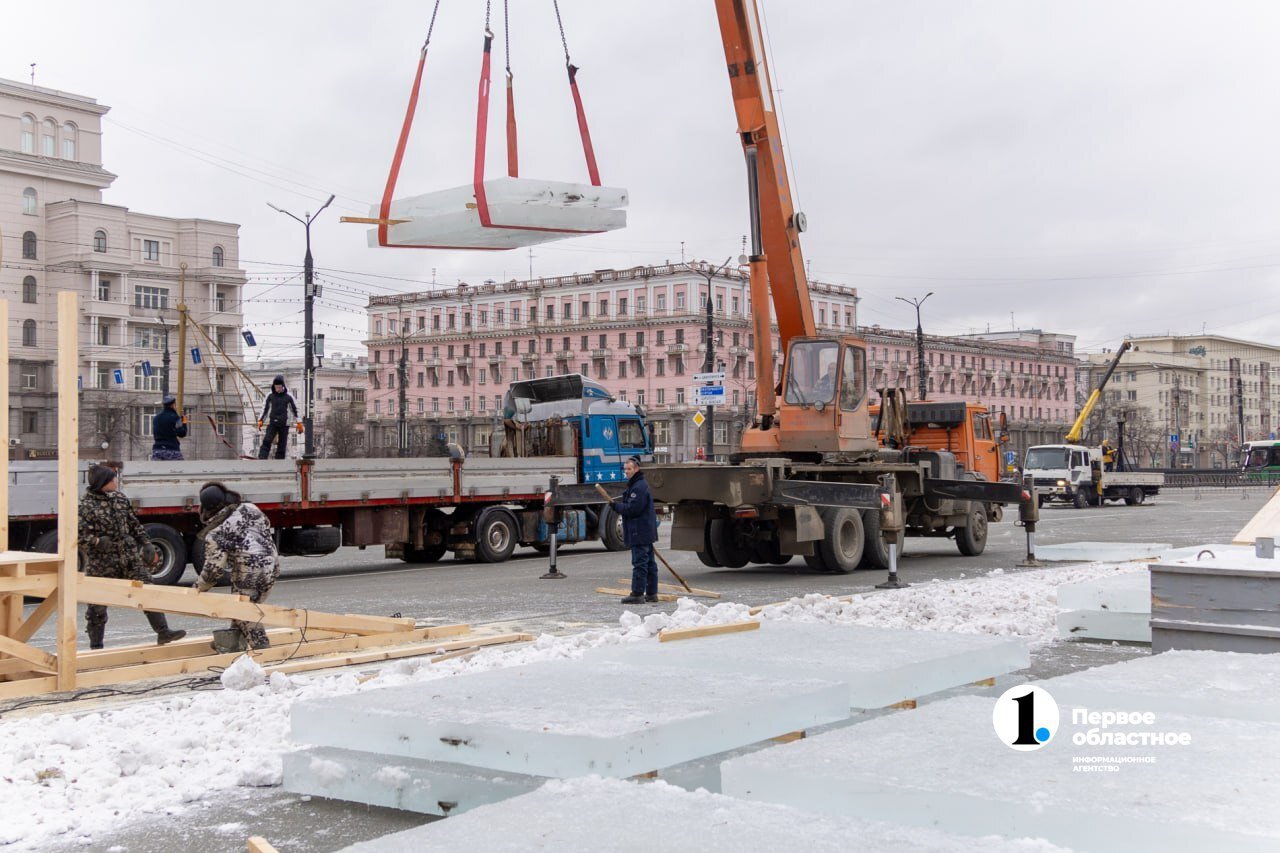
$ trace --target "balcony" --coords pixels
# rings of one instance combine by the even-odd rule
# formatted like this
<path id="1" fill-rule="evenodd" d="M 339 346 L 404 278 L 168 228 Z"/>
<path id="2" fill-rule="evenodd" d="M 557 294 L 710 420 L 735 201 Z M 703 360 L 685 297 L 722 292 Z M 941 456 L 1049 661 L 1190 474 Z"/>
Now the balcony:
<path id="1" fill-rule="evenodd" d="M 519 355 L 520 361 L 524 363 L 532 363 L 537 361 L 539 357 L 537 353 L 526 352 Z"/>
<path id="2" fill-rule="evenodd" d="M 505 362 L 505 357 L 501 354 L 496 353 L 488 356 L 488 362 L 491 364 L 499 364 Z"/>
<path id="3" fill-rule="evenodd" d="M 744 357 L 751 354 L 750 348 L 743 346 L 734 345 L 729 348 L 730 355 L 737 357 Z"/>
<path id="4" fill-rule="evenodd" d="M 686 343 L 674 343 L 667 346 L 667 353 L 671 355 L 689 353 L 689 345 Z"/>
<path id="5" fill-rule="evenodd" d="M 629 356 L 634 357 L 645 357 L 648 353 L 648 346 L 633 346 L 628 349 Z"/>
<path id="6" fill-rule="evenodd" d="M 473 362 L 473 358 L 469 356 L 462 356 L 455 359 L 455 364 L 460 367 L 470 367 Z"/>
<path id="7" fill-rule="evenodd" d="M 611 352 L 608 348 L 597 348 L 591 350 L 591 357 L 594 359 L 606 359 L 610 356 Z"/>
<path id="8" fill-rule="evenodd" d="M 428 368 L 436 369 L 442 366 L 442 360 L 438 357 L 429 357 L 424 360 L 423 364 Z"/>
<path id="9" fill-rule="evenodd" d="M 553 354 L 556 360 L 565 361 L 572 359 L 574 356 L 574 351 L 566 349 L 557 351 Z"/>

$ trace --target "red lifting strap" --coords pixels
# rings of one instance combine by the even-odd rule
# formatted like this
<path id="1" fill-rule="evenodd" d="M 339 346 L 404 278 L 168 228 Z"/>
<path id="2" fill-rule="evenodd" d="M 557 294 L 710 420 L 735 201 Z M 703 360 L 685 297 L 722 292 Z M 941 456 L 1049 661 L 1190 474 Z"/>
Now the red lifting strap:
<path id="1" fill-rule="evenodd" d="M 427 48 L 425 44 L 421 52 L 402 128 L 399 136 L 379 210 L 378 240 L 381 247 L 388 247 L 388 223 L 390 208 L 406 146 L 416 111 L 416 107 L 427 54 Z"/>
<path id="2" fill-rule="evenodd" d="M 593 186 L 600 186 L 601 182 L 592 144 L 588 125 L 583 104 L 576 81 L 577 67 L 569 63 L 567 67 L 570 87 L 575 106 L 576 114 L 589 175 L 590 181 Z"/>

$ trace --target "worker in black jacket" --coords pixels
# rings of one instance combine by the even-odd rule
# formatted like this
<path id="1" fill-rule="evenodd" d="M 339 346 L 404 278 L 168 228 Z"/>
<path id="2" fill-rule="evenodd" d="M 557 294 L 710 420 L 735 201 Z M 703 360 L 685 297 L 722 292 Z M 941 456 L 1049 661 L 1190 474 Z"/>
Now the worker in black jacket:
<path id="1" fill-rule="evenodd" d="M 266 431 L 259 452 L 259 459 L 267 459 L 273 442 L 278 438 L 278 443 L 275 454 L 275 459 L 284 459 L 286 454 L 290 413 L 297 424 L 297 430 L 301 432 L 301 422 L 297 421 L 298 410 L 294 399 L 287 389 L 283 375 L 277 375 L 273 380 L 271 393 L 266 396 L 263 410 L 258 422 L 258 427 L 263 429 L 265 421 Z"/>
<path id="2" fill-rule="evenodd" d="M 657 521 L 654 503 L 647 483 L 641 470 L 639 456 L 630 456 L 624 464 L 624 473 L 629 478 L 621 499 L 611 502 L 612 509 L 620 514 L 623 520 L 624 543 L 631 549 L 633 569 L 630 594 L 621 600 L 622 604 L 658 603 L 658 576 L 653 544 L 657 541 Z"/>
<path id="3" fill-rule="evenodd" d="M 180 416 L 175 407 L 176 399 L 172 394 L 163 396 L 163 409 L 153 417 L 153 448 L 151 454 L 151 461 L 177 461 L 184 460 L 179 439 L 188 436 L 187 416 Z"/>

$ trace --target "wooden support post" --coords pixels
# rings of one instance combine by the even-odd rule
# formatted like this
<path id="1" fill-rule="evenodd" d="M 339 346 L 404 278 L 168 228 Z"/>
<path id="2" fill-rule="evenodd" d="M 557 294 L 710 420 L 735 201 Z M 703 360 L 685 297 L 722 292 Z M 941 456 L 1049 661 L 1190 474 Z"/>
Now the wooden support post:
<path id="1" fill-rule="evenodd" d="M 77 293 L 60 291 L 57 302 L 58 331 L 57 385 L 58 393 L 58 537 L 59 559 L 57 601 L 57 685 L 59 690 L 70 690 L 76 687 L 76 622 L 78 551 L 78 434 L 79 410 L 77 374 L 78 352 L 78 324 Z"/>

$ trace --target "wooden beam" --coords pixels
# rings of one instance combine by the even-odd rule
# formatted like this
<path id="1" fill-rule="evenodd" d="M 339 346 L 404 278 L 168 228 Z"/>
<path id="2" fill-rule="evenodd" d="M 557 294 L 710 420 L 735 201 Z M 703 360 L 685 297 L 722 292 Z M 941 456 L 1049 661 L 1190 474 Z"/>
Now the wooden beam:
<path id="1" fill-rule="evenodd" d="M 910 700 L 905 700 L 889 705 L 888 708 L 896 710 L 909 710 L 917 708 L 917 700 L 909 699 Z"/>
<path id="2" fill-rule="evenodd" d="M 247 597 L 208 592 L 198 593 L 190 589 L 168 587 L 104 578 L 82 578 L 79 585 L 79 599 L 87 603 L 222 619 L 235 619 L 282 627 L 309 628 L 364 635 L 395 631 L 412 631 L 416 622 L 411 618 L 397 618 L 350 614 L 336 614 L 283 607 L 249 601 Z"/>
<path id="3" fill-rule="evenodd" d="M 525 633 L 509 633 L 476 638 L 470 638 L 436 644 L 399 647 L 392 649 L 332 657 L 313 658 L 265 668 L 268 673 L 280 672 L 293 673 L 317 669 L 375 662 L 463 649 L 471 652 L 476 647 L 532 641 L 535 636 Z M 450 658 L 449 654 L 430 662 L 435 663 Z"/>
<path id="4" fill-rule="evenodd" d="M 57 296 L 58 336 L 57 377 L 58 405 L 58 539 L 61 564 L 58 571 L 57 606 L 58 615 L 57 628 L 58 687 L 62 691 L 76 688 L 76 667 L 78 536 L 78 484 L 79 406 L 77 376 L 79 319 L 76 292 L 63 291 Z"/>
<path id="5" fill-rule="evenodd" d="M 58 671 L 58 661 L 53 655 L 7 637 L 0 636 L 0 652 L 34 665 L 41 670 L 53 673 Z"/>
<path id="6" fill-rule="evenodd" d="M 981 679 L 972 683 L 972 686 L 983 687 L 991 687 L 995 686 L 996 681 L 995 677 L 988 677 L 990 678 Z"/>
<path id="7" fill-rule="evenodd" d="M 260 836 L 253 836 L 248 839 L 247 844 L 247 853 L 277 853 L 276 848 Z"/>
<path id="8" fill-rule="evenodd" d="M 58 604 L 58 597 L 47 597 L 11 634 L 12 638 L 21 642 L 27 642 L 52 614 L 56 611 Z"/>
<path id="9" fill-rule="evenodd" d="M 39 695 L 54 692 L 58 689 L 58 676 L 42 676 L 0 683 L 0 700 Z"/>
<path id="10" fill-rule="evenodd" d="M 782 744 L 794 742 L 806 738 L 806 730 L 799 730 L 771 738 L 770 740 L 775 743 Z"/>
<path id="11" fill-rule="evenodd" d="M 0 549 L 7 550 L 9 545 L 9 473 L 8 468 L 10 403 L 9 398 L 9 334 L 8 330 L 9 308 L 7 299 L 0 301 L 0 413 L 4 413 L 0 420 L 0 488 Z M 0 240 L 0 266 L 2 266 L 3 253 L 2 240 Z"/>
<path id="12" fill-rule="evenodd" d="M 701 637 L 759 630 L 760 622 L 752 620 L 705 626 L 664 630 L 659 633 L 659 642 L 665 642 L 697 638 Z"/>
<path id="13" fill-rule="evenodd" d="M 693 587 L 686 588 L 678 585 L 660 582 L 658 585 L 659 592 L 665 591 L 679 593 L 688 596 L 713 598 L 717 599 L 721 598 L 721 593 Z M 619 579 L 617 583 L 628 587 L 632 580 L 628 579 Z"/>
<path id="14" fill-rule="evenodd" d="M 340 222 L 345 223 L 381 225 L 383 224 L 392 225 L 405 223 L 411 221 L 407 219 L 394 219 L 390 218 L 384 219 L 376 217 L 366 217 L 344 216 L 340 218 Z"/>
<path id="15" fill-rule="evenodd" d="M 57 577 L 49 575 L 23 576 L 15 577 L 0 577 L 0 594 L 14 594 L 20 605 L 23 594 L 41 598 L 47 598 L 54 594 L 57 584 Z"/>
<path id="16" fill-rule="evenodd" d="M 632 595 L 628 589 L 622 588 L 599 587 L 595 589 L 596 593 L 626 597 Z M 680 596 L 664 593 L 659 593 L 658 596 L 659 601 L 672 602 L 677 601 Z"/>

